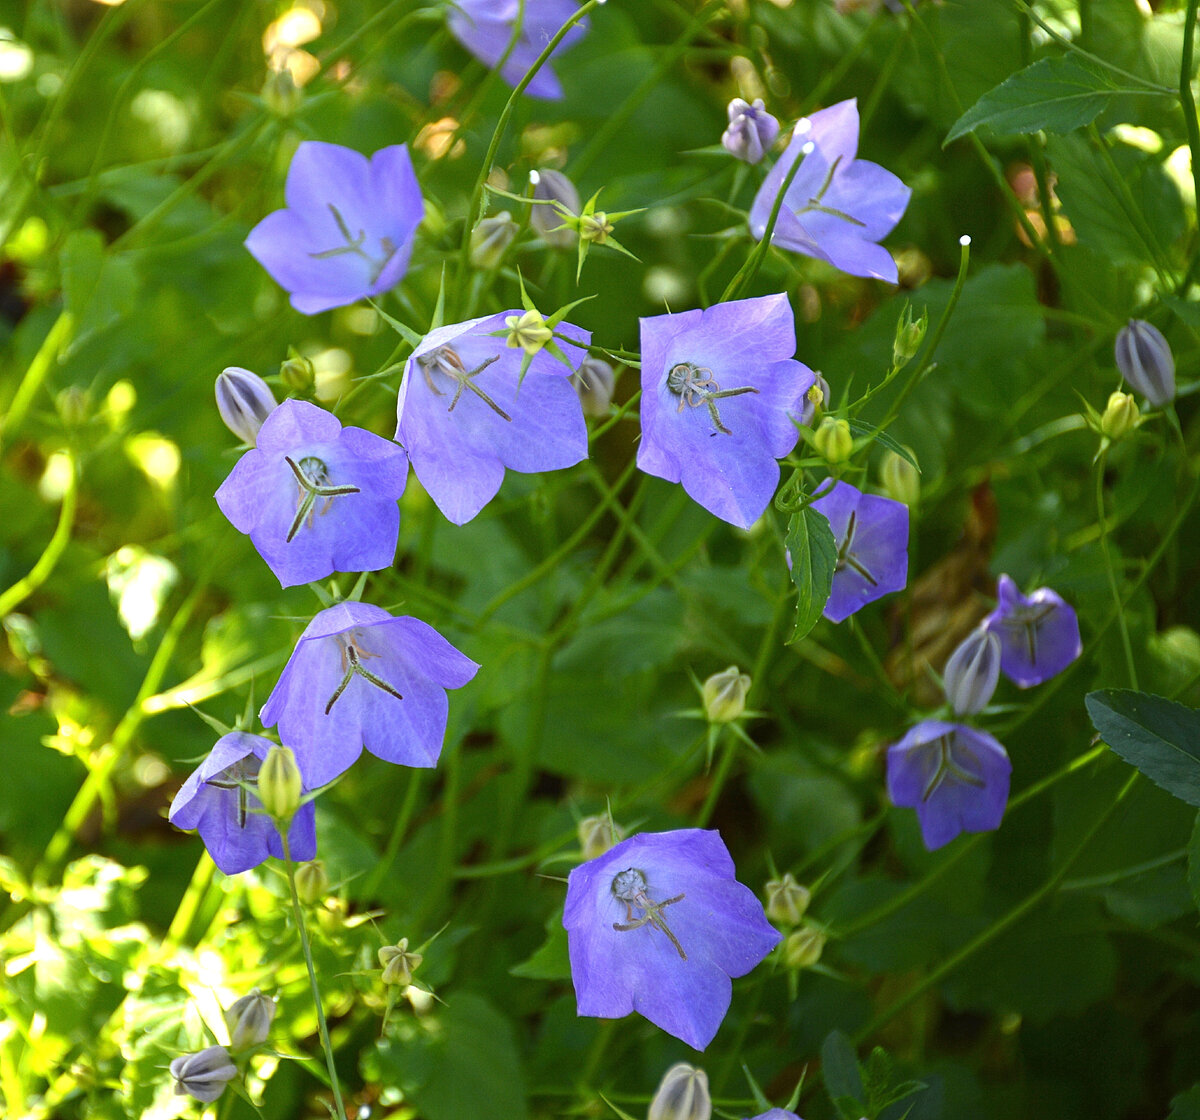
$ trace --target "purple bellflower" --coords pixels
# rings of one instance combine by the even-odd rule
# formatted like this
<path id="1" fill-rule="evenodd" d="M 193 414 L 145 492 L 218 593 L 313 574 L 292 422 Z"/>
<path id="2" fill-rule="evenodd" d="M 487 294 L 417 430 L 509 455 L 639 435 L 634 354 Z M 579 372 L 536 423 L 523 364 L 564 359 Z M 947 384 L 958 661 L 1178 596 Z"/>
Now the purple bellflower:
<path id="1" fill-rule="evenodd" d="M 641 319 L 642 381 L 641 417 L 642 435 L 636 463 L 643 472 L 681 484 L 693 499 L 721 519 L 746 529 L 763 513 L 775 493 L 780 473 L 776 460 L 790 453 L 800 435 L 793 419 L 800 416 L 815 373 L 792 357 L 795 349 L 794 320 L 787 296 L 779 294 L 717 304 L 711 308 Z"/>
<path id="2" fill-rule="evenodd" d="M 397 402 L 397 442 L 403 445 L 423 486 L 450 522 L 461 525 L 473 518 L 498 493 L 506 468 L 527 474 L 570 467 L 587 457 L 587 430 L 581 404 L 570 379 L 573 371 L 544 349 L 532 355 L 522 382 L 521 367 L 526 354 L 493 333 L 505 328 L 506 319 L 525 314 L 520 309 L 432 329 L 409 358 Z M 555 329 L 558 335 L 575 341 L 577 345 L 558 339 L 558 344 L 575 369 L 584 360 L 591 333 L 562 321 Z"/>
<path id="3" fill-rule="evenodd" d="M 1037 589 L 1029 596 L 1022 595 L 1008 575 L 1001 575 L 998 582 L 996 609 L 984 619 L 984 625 L 999 636 L 1001 645 L 1000 670 L 1020 688 L 1027 688 L 1041 683 L 1058 674 L 1081 654 L 1082 645 L 1076 613 L 1057 593 L 1046 587 Z"/>
<path id="4" fill-rule="evenodd" d="M 893 230 L 906 208 L 911 192 L 895 175 L 874 163 L 856 158 L 859 134 L 859 119 L 856 100 L 851 98 L 798 121 L 787 148 L 769 172 L 752 205 L 748 219 L 753 237 L 761 240 L 783 184 L 798 159 L 804 159 L 784 197 L 771 239 L 778 246 L 820 259 L 849 274 L 897 282 L 897 267 L 890 253 L 876 243 Z"/>
<path id="5" fill-rule="evenodd" d="M 755 894 L 736 880 L 733 862 L 717 830 L 685 829 L 662 833 L 645 833 L 632 836 L 570 872 L 563 920 L 579 1014 L 613 1019 L 635 1011 L 697 1050 L 703 1050 L 715 1035 L 731 1002 L 731 978 L 749 973 L 780 941 L 781 935 L 768 921 Z"/>
<path id="6" fill-rule="evenodd" d="M 259 429 L 256 448 L 245 453 L 214 495 L 220 508 L 235 528 L 247 535 L 284 588 L 321 579 L 336 571 L 372 571 L 391 565 L 399 530 L 398 502 L 407 479 L 407 460 L 403 450 L 390 441 L 358 427 L 343 427 L 332 414 L 310 403 L 289 399 L 276 408 Z"/>
<path id="7" fill-rule="evenodd" d="M 812 507 L 828 519 L 838 550 L 831 592 L 823 613 L 831 622 L 839 623 L 868 603 L 906 587 L 909 510 L 904 504 L 891 499 L 864 494 L 846 482 L 838 481 L 830 492 L 812 502 Z"/>
<path id="8" fill-rule="evenodd" d="M 766 111 L 762 99 L 757 99 L 751 104 L 740 98 L 735 98 L 729 104 L 727 111 L 729 123 L 721 139 L 722 145 L 735 157 L 751 164 L 757 164 L 778 136 L 780 127 L 777 119 Z"/>
<path id="9" fill-rule="evenodd" d="M 197 830 L 215 864 L 228 876 L 259 866 L 270 854 L 283 859 L 283 847 L 275 825 L 264 812 L 254 790 L 258 771 L 273 743 L 265 737 L 234 731 L 220 738 L 205 761 L 189 776 L 174 799 L 169 812 L 169 821 L 181 830 Z M 299 863 L 316 857 L 315 810 L 311 801 L 298 808 L 287 834 L 291 858 Z M 306 778 L 305 788 L 315 786 Z"/>
<path id="10" fill-rule="evenodd" d="M 458 41 L 487 67 L 494 68 L 503 61 L 499 71 L 505 82 L 514 87 L 520 82 L 557 31 L 578 9 L 579 5 L 572 0 L 524 0 L 523 20 L 517 34 L 517 21 L 521 13 L 520 0 L 455 0 L 448 10 L 448 28 Z M 563 92 L 557 77 L 548 65 L 543 65 L 524 90 L 529 96 L 549 100 L 561 99 Z M 570 29 L 553 53 L 557 55 L 584 35 L 588 24 L 585 18 Z"/>
<path id="11" fill-rule="evenodd" d="M 479 667 L 427 624 L 413 617 L 395 617 L 376 605 L 347 601 L 319 612 L 306 628 L 259 716 L 264 726 L 278 726 L 281 737 L 293 748 L 304 776 L 315 787 L 331 781 L 351 766 L 364 748 L 385 761 L 416 767 L 434 767 L 442 749 L 448 714 L 447 688 L 459 688 L 472 679 Z"/>
<path id="12" fill-rule="evenodd" d="M 796 1113 L 779 1108 L 773 1108 L 766 1112 L 755 1117 L 751 1120 L 802 1120 Z"/>
<path id="13" fill-rule="evenodd" d="M 224 1091 L 226 1085 L 236 1077 L 238 1072 L 225 1046 L 213 1045 L 203 1050 L 179 1056 L 171 1061 L 168 1069 L 175 1081 L 175 1096 L 188 1095 L 201 1102 L 210 1103 L 218 1099 Z"/>
<path id="14" fill-rule="evenodd" d="M 927 719 L 914 726 L 900 741 L 889 747 L 887 755 L 887 781 L 889 797 L 896 806 L 916 809 L 925 847 L 933 852 L 963 832 L 982 832 L 996 829 L 1001 822 L 1008 799 L 1011 763 L 1002 745 L 991 735 L 962 724 Z"/>
<path id="15" fill-rule="evenodd" d="M 416 230 L 424 214 L 423 202 L 407 147 L 402 144 L 380 149 L 369 159 L 357 151 L 332 143 L 309 141 L 300 143 L 289 167 L 285 188 L 286 208 L 266 216 L 244 241 L 248 250 L 281 286 L 291 293 L 291 304 L 300 312 L 310 315 L 388 291 L 398 283 L 407 269 Z"/>

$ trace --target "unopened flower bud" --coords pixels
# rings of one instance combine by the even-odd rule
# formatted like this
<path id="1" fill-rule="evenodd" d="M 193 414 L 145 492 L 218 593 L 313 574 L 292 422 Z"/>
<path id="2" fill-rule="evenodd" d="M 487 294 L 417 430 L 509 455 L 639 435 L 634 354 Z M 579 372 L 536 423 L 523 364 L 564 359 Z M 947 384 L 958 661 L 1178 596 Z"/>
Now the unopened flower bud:
<path id="1" fill-rule="evenodd" d="M 740 98 L 735 98 L 729 104 L 727 109 L 729 124 L 721 139 L 722 145 L 735 157 L 751 164 L 758 163 L 777 138 L 780 128 L 778 120 L 766 111 L 762 99 L 756 99 L 752 105 Z"/>
<path id="2" fill-rule="evenodd" d="M 311 861 L 300 866 L 296 872 L 296 880 L 297 892 L 301 902 L 308 906 L 316 905 L 326 898 L 329 888 L 329 879 L 322 861 Z"/>
<path id="3" fill-rule="evenodd" d="M 752 683 L 749 675 L 741 673 L 737 666 L 731 666 L 724 671 L 710 676 L 702 686 L 704 710 L 708 720 L 713 723 L 729 723 L 739 718 L 745 710 L 746 697 Z"/>
<path id="4" fill-rule="evenodd" d="M 767 918 L 778 924 L 792 926 L 798 925 L 810 902 L 811 894 L 808 889 L 797 882 L 790 872 L 786 872 L 781 879 L 771 880 L 766 883 L 767 904 L 766 909 Z"/>
<path id="5" fill-rule="evenodd" d="M 217 408 L 223 421 L 232 433 L 248 445 L 254 446 L 259 428 L 277 404 L 271 389 L 262 378 L 250 371 L 240 367 L 228 367 L 217 377 L 215 388 Z"/>
<path id="6" fill-rule="evenodd" d="M 237 1070 L 224 1046 L 215 1045 L 195 1053 L 180 1056 L 170 1063 L 169 1070 L 176 1083 L 175 1095 L 189 1095 L 200 1101 L 208 1103 L 216 1100 L 222 1093 L 227 1083 L 237 1076 Z"/>
<path id="7" fill-rule="evenodd" d="M 511 315 L 506 317 L 505 324 L 510 331 L 506 339 L 506 346 L 512 348 L 521 347 L 529 356 L 538 353 L 553 336 L 553 332 L 540 312 L 535 309 L 526 311 L 521 316 Z"/>
<path id="8" fill-rule="evenodd" d="M 289 349 L 289 356 L 281 365 L 280 376 L 283 383 L 289 392 L 298 396 L 307 396 L 313 389 L 316 379 L 316 372 L 313 362 L 308 358 L 301 355 L 293 349 Z"/>
<path id="9" fill-rule="evenodd" d="M 587 356 L 570 379 L 581 401 L 585 415 L 599 417 L 608 416 L 615 379 L 612 366 L 598 357 Z"/>
<path id="10" fill-rule="evenodd" d="M 1122 438 L 1137 426 L 1140 420 L 1139 410 L 1132 395 L 1116 390 L 1110 396 L 1105 410 L 1100 419 L 1100 433 L 1115 442 Z"/>
<path id="11" fill-rule="evenodd" d="M 813 436 L 813 443 L 819 453 L 831 464 L 837 464 L 849 458 L 853 451 L 853 438 L 848 421 L 827 416 L 823 420 Z"/>
<path id="12" fill-rule="evenodd" d="M 592 214 L 584 215 L 579 221 L 579 235 L 583 240 L 603 245 L 614 228 L 605 211 L 596 211 Z"/>
<path id="13" fill-rule="evenodd" d="M 816 373 L 814 382 L 805 395 L 799 418 L 801 423 L 808 427 L 814 427 L 828 406 L 830 395 L 829 385 L 821 373 Z"/>
<path id="14" fill-rule="evenodd" d="M 516 236 L 518 228 L 511 214 L 507 211 L 503 211 L 496 216 L 484 219 L 478 223 L 472 231 L 470 242 L 470 259 L 473 266 L 482 270 L 492 270 L 497 268 L 505 252 Z"/>
<path id="15" fill-rule="evenodd" d="M 959 715 L 974 715 L 983 709 L 991 699 L 997 686 L 1001 661 L 1001 643 L 998 633 L 983 627 L 978 627 L 956 648 L 946 664 L 943 676 L 945 695 L 953 710 Z"/>
<path id="16" fill-rule="evenodd" d="M 384 984 L 406 987 L 412 983 L 413 974 L 423 961 L 423 955 L 408 950 L 408 938 L 402 938 L 396 945 L 384 947 L 378 950 L 378 958 L 383 971 L 382 979 Z"/>
<path id="17" fill-rule="evenodd" d="M 1156 407 L 1161 407 L 1174 399 L 1176 392 L 1174 358 L 1168 343 L 1160 331 L 1151 324 L 1143 320 L 1131 319 L 1126 327 L 1118 333 L 1115 345 L 1116 364 L 1126 382 Z"/>
<path id="18" fill-rule="evenodd" d="M 881 480 L 885 495 L 910 507 L 915 507 L 919 501 L 920 491 L 920 473 L 909 459 L 889 449 L 885 454 L 880 469 Z"/>
<path id="19" fill-rule="evenodd" d="M 897 324 L 893 345 L 893 364 L 897 367 L 903 366 L 915 356 L 925 335 L 928 323 L 928 317 L 924 309 L 917 319 L 912 318 L 910 306 L 906 306 Z"/>
<path id="20" fill-rule="evenodd" d="M 579 194 L 573 183 L 561 172 L 553 169 L 543 169 L 529 173 L 534 187 L 533 198 L 543 200 L 559 201 L 572 215 L 578 215 L 581 209 L 581 202 Z M 570 248 L 575 244 L 576 234 L 574 229 L 564 224 L 561 214 L 555 207 L 548 205 L 536 205 L 531 208 L 530 224 L 549 246 L 556 248 Z"/>
<path id="21" fill-rule="evenodd" d="M 288 67 L 273 68 L 269 70 L 267 78 L 261 91 L 263 102 L 269 111 L 279 117 L 289 117 L 299 108 L 303 100 L 303 91 L 296 83 Z"/>
<path id="22" fill-rule="evenodd" d="M 607 851 L 622 838 L 621 830 L 614 825 L 608 814 L 585 817 L 578 822 L 577 834 L 584 860 L 591 860 Z"/>
<path id="23" fill-rule="evenodd" d="M 230 1048 L 235 1054 L 264 1044 L 268 1037 L 271 1025 L 277 1009 L 275 1001 L 256 988 L 247 995 L 239 999 L 223 1012 L 230 1037 Z"/>
<path id="24" fill-rule="evenodd" d="M 302 776 L 293 751 L 286 746 L 272 746 L 261 764 L 257 781 L 259 799 L 267 813 L 277 822 L 289 822 L 299 807 L 302 793 Z"/>
<path id="25" fill-rule="evenodd" d="M 680 1062 L 669 1068 L 664 1075 L 650 1103 L 647 1120 L 710 1120 L 712 1113 L 712 1105 L 707 1075 L 704 1071 L 685 1062 Z"/>
<path id="26" fill-rule="evenodd" d="M 827 935 L 816 927 L 806 926 L 793 932 L 784 940 L 782 949 L 785 966 L 796 971 L 811 967 L 820 961 Z"/>

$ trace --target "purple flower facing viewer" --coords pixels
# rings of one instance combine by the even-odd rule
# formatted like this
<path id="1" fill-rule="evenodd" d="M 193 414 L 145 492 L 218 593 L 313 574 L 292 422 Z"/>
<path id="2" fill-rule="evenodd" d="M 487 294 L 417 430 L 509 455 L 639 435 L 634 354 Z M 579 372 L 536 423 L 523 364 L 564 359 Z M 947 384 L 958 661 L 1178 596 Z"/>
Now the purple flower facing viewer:
<path id="1" fill-rule="evenodd" d="M 752 205 L 748 219 L 752 235 L 761 241 L 779 192 L 797 159 L 804 159 L 784 197 L 771 238 L 779 246 L 820 259 L 849 274 L 897 282 L 897 267 L 890 253 L 876 243 L 891 232 L 903 214 L 912 193 L 895 175 L 874 163 L 855 158 L 860 134 L 857 101 L 851 98 L 798 121 L 787 148 L 769 172 Z"/>
<path id="2" fill-rule="evenodd" d="M 284 588 L 321 579 L 336 571 L 372 571 L 392 564 L 399 528 L 398 500 L 404 490 L 408 465 L 404 451 L 388 440 L 358 427 L 343 427 L 331 413 L 306 402 L 287 400 L 272 412 L 257 433 L 257 446 L 243 455 L 214 495 L 220 508 L 235 528 L 247 535 Z"/>
<path id="3" fill-rule="evenodd" d="M 999 636 L 1001 647 L 1000 670 L 1019 687 L 1026 688 L 1039 684 L 1058 674 L 1081 654 L 1082 645 L 1076 613 L 1057 593 L 1046 587 L 1037 589 L 1029 596 L 1022 595 L 1013 580 L 1007 575 L 1001 575 L 998 582 L 996 609 L 984 619 L 984 625 Z"/>
<path id="4" fill-rule="evenodd" d="M 790 452 L 800 435 L 792 417 L 800 417 L 815 374 L 792 356 L 795 349 L 794 321 L 787 296 L 779 294 L 718 304 L 710 308 L 641 319 L 642 381 L 641 419 L 642 433 L 636 463 L 643 472 L 681 484 L 693 499 L 721 519 L 746 529 L 763 513 L 774 494 L 780 476 L 777 460 Z"/>
<path id="5" fill-rule="evenodd" d="M 376 605 L 347 601 L 318 613 L 306 628 L 259 716 L 264 726 L 278 726 L 281 738 L 292 747 L 307 781 L 315 788 L 331 781 L 351 766 L 364 748 L 385 761 L 416 767 L 434 767 L 442 749 L 448 714 L 447 688 L 459 688 L 473 678 L 479 667 L 428 625 L 413 617 L 395 617 Z"/>
<path id="6" fill-rule="evenodd" d="M 579 1015 L 618 1018 L 635 1011 L 697 1050 L 703 1050 L 716 1034 L 731 1001 L 731 979 L 750 972 L 779 943 L 781 935 L 769 924 L 754 893 L 735 880 L 734 864 L 716 830 L 685 829 L 661 833 L 643 833 L 631 837 L 570 872 L 563 918 Z"/>
<path id="7" fill-rule="evenodd" d="M 448 28 L 457 40 L 487 67 L 494 68 L 504 59 L 499 71 L 505 82 L 514 88 L 529 70 L 555 33 L 578 9 L 579 5 L 572 0 L 525 0 L 523 19 L 514 44 L 514 35 L 521 12 L 520 0 L 454 0 L 447 14 Z M 561 99 L 563 91 L 556 75 L 546 63 L 524 89 L 529 96 L 548 100 Z M 583 36 L 588 25 L 585 18 L 570 29 L 553 53 L 555 57 Z"/>
<path id="8" fill-rule="evenodd" d="M 573 371 L 544 349 L 532 355 L 522 382 L 523 350 L 506 346 L 505 339 L 492 333 L 505 329 L 507 318 L 526 314 L 520 309 L 437 328 L 426 335 L 407 363 L 397 402 L 397 442 L 403 445 L 423 486 L 450 522 L 460 525 L 472 519 L 499 491 L 506 468 L 527 474 L 569 467 L 587 457 L 587 430 L 580 401 L 570 379 Z M 591 333 L 563 321 L 554 330 L 577 344 L 558 339 L 557 344 L 575 369 L 584 360 Z"/>
<path id="9" fill-rule="evenodd" d="M 907 553 L 909 526 L 909 512 L 906 506 L 894 500 L 862 493 L 848 483 L 839 480 L 829 493 L 812 502 L 812 507 L 828 519 L 838 550 L 831 592 L 823 613 L 834 624 L 842 621 L 868 603 L 905 587 L 907 578 Z"/>
<path id="10" fill-rule="evenodd" d="M 273 743 L 265 737 L 234 731 L 217 741 L 207 759 L 189 776 L 174 799 L 169 812 L 169 821 L 182 830 L 197 830 L 215 864 L 228 876 L 259 866 L 269 855 L 284 858 L 283 846 L 273 821 L 264 813 L 254 790 L 259 769 Z M 313 859 L 316 853 L 314 804 L 310 801 L 298 810 L 287 833 L 291 858 L 296 862 Z M 308 780 L 305 787 L 311 788 L 316 784 Z"/>
<path id="11" fill-rule="evenodd" d="M 933 852 L 964 831 L 977 832 L 996 830 L 1002 819 L 1008 798 L 1011 763 L 1002 745 L 991 735 L 961 724 L 926 719 L 912 728 L 900 741 L 889 747 L 887 755 L 887 781 L 889 797 L 896 806 L 916 809 L 925 847 Z"/>
<path id="12" fill-rule="evenodd" d="M 313 314 L 386 292 L 399 282 L 407 268 L 416 229 L 425 210 L 407 147 L 402 144 L 380 149 L 369 159 L 357 151 L 332 143 L 305 141 L 298 146 L 289 168 L 285 188 L 286 208 L 272 213 L 255 226 L 244 243 L 249 251 L 280 285 L 291 293 L 291 304 L 303 314 Z"/>
<path id="13" fill-rule="evenodd" d="M 721 143 L 733 156 L 751 164 L 757 164 L 776 139 L 780 128 L 778 120 L 766 111 L 762 99 L 757 99 L 751 104 L 740 98 L 734 98 L 727 108 L 729 124 L 722 136 Z"/>

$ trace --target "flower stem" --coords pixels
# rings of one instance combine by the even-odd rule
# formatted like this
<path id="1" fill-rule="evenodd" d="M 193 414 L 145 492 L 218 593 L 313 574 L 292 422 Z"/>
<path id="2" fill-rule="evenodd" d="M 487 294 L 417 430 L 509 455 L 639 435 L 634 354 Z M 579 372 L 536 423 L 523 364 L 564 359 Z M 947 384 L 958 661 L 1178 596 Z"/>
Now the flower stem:
<path id="1" fill-rule="evenodd" d="M 1106 456 L 1102 453 L 1096 464 L 1096 491 L 1097 519 L 1105 569 L 1116 613 L 1116 619 L 1121 639 L 1130 685 L 1134 690 L 1138 689 L 1137 672 L 1129 634 L 1127 621 L 1118 586 L 1109 545 L 1103 483 Z"/>
<path id="2" fill-rule="evenodd" d="M 48 544 L 29 572 L 0 594 L 0 619 L 9 614 L 47 579 L 63 554 L 69 541 L 75 513 L 78 488 L 78 472 L 74 459 L 68 456 L 69 470 L 66 488 L 62 497 L 59 520 Z"/>
<path id="3" fill-rule="evenodd" d="M 295 865 L 291 857 L 286 827 L 279 827 L 279 833 L 283 849 L 294 919 L 299 935 L 317 1015 L 319 1031 L 324 1052 L 338 1120 L 347 1120 L 339 1084 L 321 996 L 315 972 L 309 939 L 295 881 Z"/>

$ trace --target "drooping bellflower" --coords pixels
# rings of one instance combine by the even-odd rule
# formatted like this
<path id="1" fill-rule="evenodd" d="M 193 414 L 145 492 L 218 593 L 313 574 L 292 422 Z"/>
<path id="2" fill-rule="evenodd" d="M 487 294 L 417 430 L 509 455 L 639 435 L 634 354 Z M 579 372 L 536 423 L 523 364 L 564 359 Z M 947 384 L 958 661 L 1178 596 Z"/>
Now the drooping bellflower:
<path id="1" fill-rule="evenodd" d="M 798 121 L 787 148 L 769 172 L 752 205 L 749 217 L 751 234 L 760 241 L 785 180 L 798 159 L 804 160 L 787 190 L 774 227 L 772 243 L 820 259 L 849 274 L 897 282 L 898 274 L 893 257 L 877 243 L 893 229 L 906 209 L 911 192 L 895 175 L 874 163 L 856 158 L 859 135 L 859 119 L 856 100 L 851 98 Z"/>
<path id="2" fill-rule="evenodd" d="M 750 890 L 735 880 L 733 861 L 716 830 L 683 829 L 669 832 L 637 834 L 570 872 L 563 920 L 579 1014 L 617 1019 L 635 1010 L 664 1030 L 700 1051 L 714 1036 L 731 1002 L 731 979 L 751 971 L 780 941 L 780 935 L 767 921 L 761 904 Z"/>
<path id="3" fill-rule="evenodd" d="M 416 230 L 425 210 L 407 147 L 402 144 L 380 149 L 369 159 L 357 151 L 332 143 L 305 141 L 299 145 L 289 167 L 285 187 L 286 208 L 269 214 L 251 231 L 244 245 L 291 297 L 291 304 L 303 314 L 313 314 L 386 292 L 398 283 L 407 269 Z"/>
<path id="4" fill-rule="evenodd" d="M 1081 654 L 1082 645 L 1076 613 L 1057 593 L 1046 587 L 1037 589 L 1029 596 L 1022 595 L 1013 580 L 1007 575 L 1001 575 L 998 582 L 996 609 L 987 616 L 983 625 L 999 636 L 1001 647 L 1000 670 L 1019 687 L 1026 688 L 1039 684 L 1058 674 Z"/>
<path id="5" fill-rule="evenodd" d="M 243 455 L 215 494 L 218 505 L 236 529 L 246 534 L 284 587 L 321 579 L 336 571 L 376 571 L 392 564 L 399 528 L 398 500 L 404 490 L 408 465 L 404 451 L 390 441 L 358 427 L 343 427 L 331 413 L 306 402 L 287 400 L 272 412 L 257 433 L 257 446 Z"/>
<path id="6" fill-rule="evenodd" d="M 710 308 L 641 319 L 642 381 L 641 417 L 642 435 L 636 463 L 643 472 L 681 484 L 692 498 L 715 515 L 736 526 L 747 529 L 764 512 L 780 480 L 777 460 L 790 452 L 800 435 L 792 418 L 799 418 L 815 374 L 792 356 L 795 349 L 794 320 L 787 296 L 779 294 L 717 304 Z"/>
<path id="7" fill-rule="evenodd" d="M 505 82 L 514 87 L 520 82 L 557 31 L 577 10 L 579 5 L 572 0 L 525 0 L 522 14 L 520 0 L 457 0 L 448 8 L 447 25 L 454 37 L 489 69 L 500 65 L 500 73 Z M 559 80 L 547 62 L 525 88 L 525 93 L 532 97 L 550 100 L 562 98 L 563 93 Z M 587 22 L 585 18 L 571 28 L 553 52 L 555 56 L 579 40 L 586 32 Z"/>
<path id="8" fill-rule="evenodd" d="M 889 797 L 896 806 L 916 809 L 924 843 L 930 851 L 938 849 L 964 831 L 979 832 L 997 829 L 1003 816 L 1008 798 L 1011 763 L 1002 745 L 991 735 L 965 725 L 928 719 L 914 726 L 900 741 L 889 747 L 887 755 L 887 781 Z"/>
<path id="9" fill-rule="evenodd" d="M 175 1095 L 188 1095 L 201 1102 L 210 1103 L 218 1099 L 228 1083 L 236 1077 L 238 1072 L 225 1047 L 214 1045 L 200 1051 L 183 1055 L 172 1060 L 168 1068 L 175 1081 Z"/>
<path id="10" fill-rule="evenodd" d="M 591 333 L 561 321 L 554 331 L 578 344 L 557 339 L 558 346 L 571 363 L 570 369 L 545 349 L 533 354 L 521 381 L 524 354 L 493 333 L 504 329 L 507 319 L 527 315 L 519 309 L 438 328 L 428 333 L 408 360 L 398 397 L 396 441 L 406 449 L 418 478 L 445 516 L 456 525 L 469 521 L 498 493 L 506 468 L 527 474 L 569 467 L 587 457 L 587 431 L 581 404 L 569 378 L 585 357 Z"/>
<path id="11" fill-rule="evenodd" d="M 319 612 L 306 628 L 259 716 L 265 727 L 278 726 L 281 738 L 291 746 L 308 783 L 315 788 L 331 781 L 351 766 L 364 748 L 385 761 L 416 767 L 434 767 L 442 749 L 448 714 L 447 688 L 459 688 L 473 678 L 479 667 L 432 628 L 414 617 L 396 617 L 376 605 L 347 601 Z"/>
<path id="12" fill-rule="evenodd" d="M 273 743 L 265 737 L 236 731 L 221 737 L 207 757 L 185 782 L 172 802 L 168 820 L 182 830 L 197 830 L 215 864 L 226 874 L 233 875 L 254 867 L 271 855 L 284 858 L 283 846 L 275 825 L 263 811 L 255 792 L 258 771 Z M 294 861 L 310 860 L 316 855 L 315 812 L 311 801 L 298 809 L 288 831 L 289 852 Z M 307 789 L 316 786 L 311 780 L 306 781 Z"/>
<path id="13" fill-rule="evenodd" d="M 846 482 L 838 481 L 830 492 L 812 502 L 812 507 L 828 519 L 838 550 L 831 592 L 823 616 L 837 624 L 868 603 L 905 587 L 907 578 L 907 551 L 909 527 L 909 512 L 906 506 L 894 500 L 862 493 Z"/>

